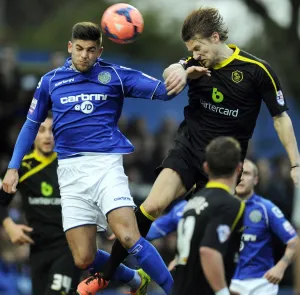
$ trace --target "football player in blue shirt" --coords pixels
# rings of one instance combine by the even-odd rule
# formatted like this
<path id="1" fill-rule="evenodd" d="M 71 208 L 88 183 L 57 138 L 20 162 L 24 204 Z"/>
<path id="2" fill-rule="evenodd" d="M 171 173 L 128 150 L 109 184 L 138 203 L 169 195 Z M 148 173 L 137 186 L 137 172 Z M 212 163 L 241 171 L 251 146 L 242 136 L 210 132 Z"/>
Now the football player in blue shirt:
<path id="1" fill-rule="evenodd" d="M 29 109 L 27 119 L 19 135 L 3 184 L 3 189 L 9 193 L 15 193 L 18 180 L 18 170 L 22 159 L 33 143 L 40 125 L 45 120 L 49 107 L 53 113 L 53 130 L 55 141 L 55 150 L 59 158 L 58 176 L 60 189 L 64 230 L 76 264 L 81 270 L 90 268 L 100 272 L 100 267 L 107 259 L 96 249 L 96 231 L 107 229 L 107 222 L 116 236 L 129 253 L 134 255 L 145 272 L 162 287 L 166 293 L 170 293 L 173 280 L 162 259 L 154 247 L 140 235 L 134 212 L 135 205 L 128 189 L 128 179 L 124 172 L 122 159 L 123 155 L 133 152 L 134 148 L 132 144 L 118 129 L 118 123 L 125 97 L 140 97 L 148 99 L 170 100 L 176 95 L 168 96 L 164 83 L 139 71 L 105 62 L 99 58 L 102 52 L 101 31 L 97 25 L 87 22 L 74 24 L 71 40 L 68 44 L 68 51 L 71 55 L 64 65 L 44 75 L 39 82 Z M 100 289 L 105 288 L 107 284 L 98 273 L 79 284 L 77 292 L 81 295 L 94 294 Z M 146 294 L 147 274 L 141 273 L 142 281 L 133 292 L 137 294 Z M 133 273 L 119 269 L 120 281 L 134 280 Z"/>
<path id="2" fill-rule="evenodd" d="M 257 168 L 254 163 L 246 159 L 243 166 L 243 174 L 240 182 L 236 189 L 237 195 L 246 202 L 246 206 L 244 218 L 244 230 L 241 243 L 239 260 L 234 277 L 230 287 L 231 291 L 239 293 L 241 295 L 274 295 L 278 293 L 278 285 L 284 275 L 285 270 L 293 260 L 299 238 L 297 236 L 296 232 L 290 223 L 286 219 L 280 209 L 270 201 L 255 194 L 254 187 L 258 181 L 258 173 Z M 274 266 L 274 260 L 272 248 L 272 233 L 278 236 L 287 246 L 283 256 Z"/>

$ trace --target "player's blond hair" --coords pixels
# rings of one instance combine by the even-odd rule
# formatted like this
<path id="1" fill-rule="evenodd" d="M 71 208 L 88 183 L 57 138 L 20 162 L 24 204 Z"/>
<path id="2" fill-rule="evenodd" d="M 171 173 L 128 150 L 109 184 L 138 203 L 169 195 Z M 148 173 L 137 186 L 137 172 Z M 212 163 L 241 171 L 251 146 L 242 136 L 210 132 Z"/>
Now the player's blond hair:
<path id="1" fill-rule="evenodd" d="M 181 35 L 184 42 L 194 39 L 198 37 L 207 38 L 211 37 L 214 32 L 218 33 L 221 41 L 227 40 L 228 36 L 228 29 L 224 22 L 222 17 L 219 12 L 218 9 L 209 7 L 200 7 L 200 8 L 191 12 L 185 19 L 183 24 L 182 29 Z"/>

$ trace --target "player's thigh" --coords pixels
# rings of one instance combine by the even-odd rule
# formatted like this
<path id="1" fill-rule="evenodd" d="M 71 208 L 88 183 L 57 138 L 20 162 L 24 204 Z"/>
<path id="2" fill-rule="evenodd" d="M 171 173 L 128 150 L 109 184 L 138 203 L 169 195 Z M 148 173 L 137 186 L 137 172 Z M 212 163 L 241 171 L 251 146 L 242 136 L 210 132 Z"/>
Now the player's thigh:
<path id="1" fill-rule="evenodd" d="M 96 246 L 96 241 L 97 225 L 83 225 L 73 228 L 69 229 L 66 233 L 66 237 L 74 259 L 75 263 L 79 268 L 83 269 L 93 262 L 95 253 L 97 249 Z"/>
<path id="2" fill-rule="evenodd" d="M 249 292 L 249 291 L 246 284 L 242 284 L 244 283 L 238 280 L 232 280 L 230 286 L 230 290 L 240 295 L 250 295 Z"/>
<path id="3" fill-rule="evenodd" d="M 52 257 L 53 261 L 48 273 L 48 278 L 45 295 L 60 295 L 62 294 L 71 295 L 76 288 L 79 282 L 81 271 L 75 266 L 73 258 L 71 253 L 69 249 L 64 247 L 65 248 L 57 249 L 56 254 Z"/>
<path id="4" fill-rule="evenodd" d="M 108 222 L 111 229 L 117 238 L 122 244 L 127 249 L 133 246 L 140 237 L 140 233 L 139 232 L 137 223 L 133 208 L 131 207 L 120 207 L 110 211 L 107 215 Z"/>
<path id="5" fill-rule="evenodd" d="M 160 172 L 151 190 L 149 195 L 143 204 L 143 206 L 147 213 L 155 217 L 159 216 L 166 207 L 173 201 L 179 197 L 184 195 L 193 188 L 194 184 L 197 183 L 197 177 L 199 172 L 202 168 L 198 160 L 189 149 L 177 141 L 174 147 L 170 150 L 168 155 L 156 172 Z"/>
<path id="6" fill-rule="evenodd" d="M 50 261 L 46 251 L 41 252 L 37 253 L 32 253 L 30 256 L 30 261 L 29 259 L 31 276 L 32 288 L 32 295 L 44 295 L 46 290 L 48 275 L 48 269 Z"/>
<path id="7" fill-rule="evenodd" d="M 164 168 L 160 173 L 157 178 L 153 185 L 151 190 L 148 196 L 142 205 L 146 212 L 154 217 L 158 217 L 166 209 L 169 204 L 180 196 L 184 195 L 187 192 L 182 182 L 180 175 L 175 171 L 169 168 Z"/>

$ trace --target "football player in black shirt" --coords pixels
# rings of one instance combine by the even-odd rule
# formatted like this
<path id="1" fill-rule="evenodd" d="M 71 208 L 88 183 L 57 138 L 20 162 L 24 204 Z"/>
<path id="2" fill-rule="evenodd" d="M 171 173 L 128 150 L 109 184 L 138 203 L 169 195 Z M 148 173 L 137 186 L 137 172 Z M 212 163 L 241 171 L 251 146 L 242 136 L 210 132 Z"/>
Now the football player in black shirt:
<path id="1" fill-rule="evenodd" d="M 185 119 L 181 124 L 177 133 L 174 146 L 158 169 L 159 174 L 148 197 L 136 212 L 139 229 L 142 235 L 146 236 L 152 221 L 160 215 L 170 203 L 186 193 L 196 184 L 198 188 L 204 187 L 207 181 L 207 175 L 202 169 L 205 148 L 210 141 L 218 136 L 232 136 L 238 140 L 242 148 L 242 161 L 245 157 L 249 139 L 251 138 L 262 101 L 266 104 L 273 119 L 275 128 L 291 162 L 291 175 L 296 186 L 300 186 L 300 158 L 291 120 L 286 111 L 288 109 L 282 88 L 276 75 L 268 63 L 240 49 L 235 45 L 227 45 L 228 31 L 218 10 L 214 8 L 199 8 L 186 17 L 182 27 L 182 38 L 186 45 L 188 50 L 192 52 L 192 56 L 173 64 L 166 69 L 163 74 L 169 94 L 178 93 L 188 84 L 189 105 L 184 108 Z M 117 265 L 128 255 L 119 242 L 115 240 L 110 261 L 104 273 L 104 278 L 109 279 Z"/>
<path id="2" fill-rule="evenodd" d="M 177 246 L 176 265 L 174 277 L 174 281 L 173 294 L 187 295 L 230 295 L 228 287 L 235 270 L 235 257 L 238 253 L 243 226 L 243 215 L 245 203 L 233 196 L 238 176 L 242 170 L 241 155 L 241 148 L 239 143 L 231 137 L 218 137 L 211 142 L 206 148 L 206 162 L 204 162 L 204 171 L 208 174 L 209 180 L 206 187 L 195 193 L 194 197 L 186 205 L 183 212 L 183 216 L 178 225 L 177 232 Z"/>
<path id="3" fill-rule="evenodd" d="M 13 196 L 0 189 L 0 222 L 4 227 L 11 241 L 15 244 L 30 244 L 30 261 L 33 295 L 52 295 L 71 294 L 71 289 L 76 287 L 79 281 L 80 271 L 75 267 L 71 252 L 68 246 L 62 226 L 61 201 L 57 176 L 57 156 L 53 151 L 54 143 L 52 131 L 52 118 L 50 113 L 48 117 L 41 125 L 36 138 L 33 151 L 24 157 L 19 172 L 20 177 L 18 187 L 22 197 L 22 203 L 29 226 L 21 224 L 16 224 L 8 215 L 7 207 L 12 200 Z"/>

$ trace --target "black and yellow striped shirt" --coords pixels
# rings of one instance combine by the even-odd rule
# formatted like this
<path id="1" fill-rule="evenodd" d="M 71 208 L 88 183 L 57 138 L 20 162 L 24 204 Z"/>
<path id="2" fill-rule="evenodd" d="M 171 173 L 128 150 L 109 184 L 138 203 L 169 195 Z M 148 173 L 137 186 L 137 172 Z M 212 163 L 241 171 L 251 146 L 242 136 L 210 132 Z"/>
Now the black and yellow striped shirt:
<path id="1" fill-rule="evenodd" d="M 198 79 L 188 81 L 189 90 L 188 88 L 189 103 L 184 111 L 185 119 L 182 123 L 179 129 L 178 139 L 187 144 L 192 146 L 195 150 L 203 150 L 212 139 L 218 136 L 232 136 L 239 140 L 242 146 L 245 155 L 248 143 L 253 133 L 261 105 L 261 102 L 264 101 L 272 116 L 276 116 L 287 110 L 287 106 L 285 101 L 280 83 L 276 75 L 270 66 L 264 61 L 246 52 L 241 50 L 235 45 L 229 45 L 233 50 L 233 54 L 221 63 L 211 69 L 211 77 L 205 76 Z M 186 68 L 193 66 L 201 66 L 200 62 L 190 57 L 181 60 L 180 63 Z"/>
<path id="2" fill-rule="evenodd" d="M 61 200 L 57 175 L 57 167 L 58 165 L 56 152 L 48 157 L 41 157 L 34 150 L 23 158 L 19 172 L 19 183 L 17 187 L 22 197 L 22 204 L 28 224 L 34 229 L 31 235 L 35 243 L 32 247 L 33 250 L 38 249 L 42 249 L 54 247 L 62 244 L 66 244 L 66 241 L 62 226 L 61 204 Z M 0 222 L 2 223 L 3 219 L 8 216 L 7 211 L 7 207 L 13 199 L 13 195 L 5 193 L 3 190 L 0 190 Z"/>

